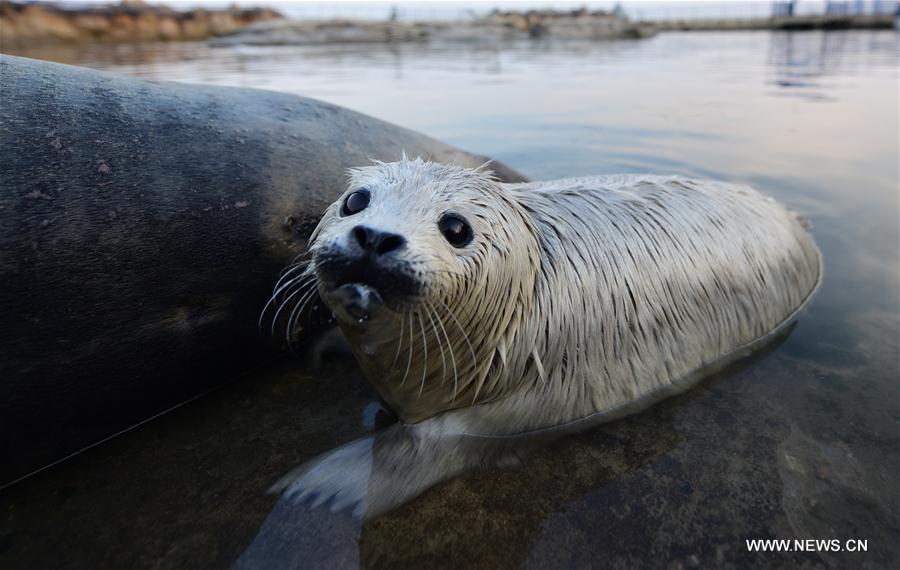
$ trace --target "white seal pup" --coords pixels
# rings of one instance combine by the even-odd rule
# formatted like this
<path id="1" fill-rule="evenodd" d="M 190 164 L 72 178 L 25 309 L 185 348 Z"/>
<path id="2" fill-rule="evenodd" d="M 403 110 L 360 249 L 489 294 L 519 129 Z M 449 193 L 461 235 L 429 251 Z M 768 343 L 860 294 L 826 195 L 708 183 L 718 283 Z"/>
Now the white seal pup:
<path id="1" fill-rule="evenodd" d="M 291 320 L 319 297 L 334 313 L 363 371 L 401 422 L 326 454 L 285 477 L 274 488 L 289 498 L 304 498 L 371 517 L 401 504 L 434 484 L 469 469 L 514 459 L 525 445 L 617 418 L 690 386 L 712 369 L 733 361 L 783 329 L 815 291 L 820 278 L 820 253 L 797 216 L 751 188 L 711 181 L 659 176 L 604 176 L 515 184 L 500 184 L 485 168 L 473 169 L 408 159 L 351 170 L 349 189 L 327 211 L 311 237 L 308 262 L 289 271 L 273 298 L 293 307 Z"/>

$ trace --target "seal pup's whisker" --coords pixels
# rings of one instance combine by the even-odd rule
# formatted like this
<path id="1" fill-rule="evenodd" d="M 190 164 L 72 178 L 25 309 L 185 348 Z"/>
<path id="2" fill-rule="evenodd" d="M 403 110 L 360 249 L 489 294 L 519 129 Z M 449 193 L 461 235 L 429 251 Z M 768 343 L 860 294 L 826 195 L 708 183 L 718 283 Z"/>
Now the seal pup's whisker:
<path id="1" fill-rule="evenodd" d="M 273 317 L 272 324 L 270 328 L 270 334 L 273 338 L 275 335 L 275 330 L 279 315 L 289 303 L 291 299 L 297 295 L 305 290 L 305 286 L 300 286 L 290 294 L 278 307 Z"/>
<path id="2" fill-rule="evenodd" d="M 455 401 L 455 399 L 458 393 L 458 376 L 456 368 L 456 362 L 454 358 L 454 370 L 455 374 L 454 379 L 454 390 L 452 396 L 451 401 Z M 448 333 L 443 326 L 443 318 L 442 320 L 438 314 L 439 322 L 441 322 L 442 328 L 447 339 L 448 345 L 451 349 L 451 355 L 454 355 L 453 348 L 453 342 L 450 338 Z M 446 311 L 447 307 L 441 302 L 444 307 Z M 464 341 L 466 336 L 463 336 Z M 458 322 L 457 327 L 459 328 Z"/>
<path id="3" fill-rule="evenodd" d="M 440 351 L 442 363 L 442 373 L 441 384 L 442 386 L 446 378 L 446 365 L 445 354 L 442 340 L 439 335 L 433 318 L 431 313 L 433 309 L 427 301 L 423 303 L 426 311 L 426 315 L 430 321 L 438 347 Z"/>
<path id="4" fill-rule="evenodd" d="M 439 314 L 435 308 L 431 306 L 432 310 L 440 328 L 443 333 L 447 343 L 448 350 L 450 354 L 453 371 L 454 381 L 454 387 L 451 402 L 455 401 L 458 385 L 458 376 L 455 355 L 452 343 L 447 333 L 442 320 Z"/>
<path id="5" fill-rule="evenodd" d="M 413 352 L 413 348 L 414 334 L 413 329 L 412 312 L 409 315 L 409 331 L 408 354 L 408 360 L 406 369 L 402 380 L 400 386 L 404 384 L 407 377 L 409 373 L 412 361 Z"/>
<path id="6" fill-rule="evenodd" d="M 440 299 L 437 300 L 440 302 L 453 320 L 467 344 L 471 354 L 473 362 L 473 373 L 477 373 L 479 369 L 475 352 L 467 334 L 450 308 Z"/>
<path id="7" fill-rule="evenodd" d="M 269 309 L 277 300 L 278 295 L 284 291 L 288 290 L 293 286 L 299 284 L 300 287 L 304 287 L 307 282 L 316 280 L 315 274 L 304 276 L 299 276 L 291 280 L 283 286 L 275 289 L 275 291 L 264 306 L 258 321 L 258 329 L 262 331 L 262 324 L 266 314 Z"/>
<path id="8" fill-rule="evenodd" d="M 292 266 L 281 275 L 273 288 L 274 291 L 278 291 L 282 285 L 286 284 L 292 280 L 297 279 L 302 279 L 307 276 L 314 276 L 313 267 L 311 267 L 311 260 L 307 260 Z"/>
<path id="9" fill-rule="evenodd" d="M 309 277 L 314 277 L 314 273 L 312 272 L 307 273 L 306 271 L 309 267 L 308 263 L 304 265 L 295 267 L 295 269 L 299 269 L 302 267 L 304 270 L 298 273 L 293 270 L 281 276 L 278 280 L 273 288 L 272 298 L 275 298 L 276 296 L 293 282 L 297 280 L 303 280 Z"/>
<path id="10" fill-rule="evenodd" d="M 273 298 L 276 303 L 283 304 L 286 300 L 285 296 L 289 294 L 291 290 L 297 287 L 305 287 L 310 282 L 316 281 L 316 277 L 315 274 L 300 274 L 288 280 L 273 293 Z M 279 303 L 277 297 L 283 297 L 284 299 Z"/>
<path id="11" fill-rule="evenodd" d="M 262 324 L 266 314 L 271 306 L 275 303 L 279 292 L 281 289 L 277 282 L 272 294 L 265 303 L 258 319 L 257 327 L 260 332 L 262 331 Z"/>
<path id="12" fill-rule="evenodd" d="M 423 352 L 423 356 L 422 360 L 423 364 L 423 371 L 418 397 L 421 397 L 424 387 L 427 374 L 428 366 L 427 336 L 425 330 L 421 314 L 417 312 L 417 317 L 419 321 L 422 334 Z"/>
<path id="13" fill-rule="evenodd" d="M 278 281 L 276 283 L 275 288 L 289 275 L 296 273 L 297 270 L 301 269 L 305 269 L 309 264 L 311 260 L 304 260 L 302 261 L 296 262 L 290 265 L 286 268 L 280 273 Z"/>
<path id="14" fill-rule="evenodd" d="M 315 279 L 315 275 L 311 273 L 306 273 L 305 271 L 300 273 L 283 278 L 277 283 L 273 293 L 273 298 L 289 289 L 293 286 L 306 281 L 309 279 Z"/>
<path id="15" fill-rule="evenodd" d="M 312 249 L 308 249 L 303 252 L 297 255 L 292 259 L 291 264 L 295 264 L 308 257 L 312 257 L 313 253 L 314 253 Z"/>
<path id="16" fill-rule="evenodd" d="M 303 312 L 306 305 L 312 301 L 317 291 L 317 284 L 314 279 L 313 281 L 303 287 L 307 290 L 296 304 L 287 322 L 285 334 L 285 340 L 289 345 L 291 341 L 290 336 L 294 329 L 298 318 Z"/>
<path id="17" fill-rule="evenodd" d="M 392 371 L 396 364 L 400 354 L 404 338 L 405 318 L 404 320 L 405 313 L 401 313 L 397 316 L 399 316 L 401 320 L 400 327 L 400 333 L 399 340 L 396 353 L 390 368 Z"/>
<path id="18" fill-rule="evenodd" d="M 314 280 L 310 283 L 302 287 L 307 291 L 296 304 L 289 317 L 286 325 L 285 334 L 285 341 L 288 347 L 295 356 L 298 355 L 291 337 L 297 325 L 297 321 L 304 310 L 303 305 L 307 297 L 311 299 L 316 297 L 317 287 L 317 282 Z"/>

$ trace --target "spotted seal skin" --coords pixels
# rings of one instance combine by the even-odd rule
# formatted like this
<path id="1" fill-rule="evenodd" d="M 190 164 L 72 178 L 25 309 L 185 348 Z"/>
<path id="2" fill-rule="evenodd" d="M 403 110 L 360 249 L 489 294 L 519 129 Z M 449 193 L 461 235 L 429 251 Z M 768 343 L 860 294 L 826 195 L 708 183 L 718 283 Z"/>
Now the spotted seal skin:
<path id="1" fill-rule="evenodd" d="M 677 177 L 631 175 L 590 177 L 517 184 L 501 184 L 487 171 L 406 159 L 352 170 L 348 190 L 325 213 L 313 235 L 309 261 L 290 270 L 280 293 L 296 292 L 293 309 L 298 315 L 318 299 L 331 308 L 363 371 L 401 421 L 391 427 L 326 454 L 284 477 L 274 488 L 290 499 L 310 499 L 313 505 L 327 503 L 334 511 L 349 508 L 359 517 L 372 517 L 411 499 L 435 483 L 474 468 L 512 462 L 534 444 L 628 414 L 687 387 L 784 330 L 815 291 L 821 276 L 819 251 L 799 218 L 771 199 L 746 186 Z"/>

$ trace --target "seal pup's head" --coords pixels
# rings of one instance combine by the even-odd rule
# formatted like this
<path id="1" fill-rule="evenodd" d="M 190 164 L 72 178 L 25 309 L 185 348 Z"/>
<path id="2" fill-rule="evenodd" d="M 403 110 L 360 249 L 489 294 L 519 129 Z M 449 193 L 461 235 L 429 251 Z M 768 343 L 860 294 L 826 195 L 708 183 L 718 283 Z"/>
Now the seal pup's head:
<path id="1" fill-rule="evenodd" d="M 328 208 L 311 237 L 309 275 L 314 275 L 320 297 L 333 312 L 367 376 L 403 420 L 417 421 L 444 410 L 498 397 L 505 389 L 495 381 L 506 360 L 506 347 L 528 313 L 533 299 L 539 254 L 536 229 L 530 215 L 485 167 L 474 169 L 403 158 L 400 162 L 382 163 L 351 170 L 348 190 Z"/>

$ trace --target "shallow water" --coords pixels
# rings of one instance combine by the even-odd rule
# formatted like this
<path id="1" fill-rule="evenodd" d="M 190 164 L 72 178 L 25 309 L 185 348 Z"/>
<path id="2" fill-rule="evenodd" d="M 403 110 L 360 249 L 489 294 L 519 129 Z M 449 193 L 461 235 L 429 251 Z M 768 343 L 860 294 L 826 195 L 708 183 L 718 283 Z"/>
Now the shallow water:
<path id="1" fill-rule="evenodd" d="M 273 558 L 381 567 L 457 566 L 465 564 L 504 567 L 751 567 L 895 567 L 900 557 L 900 289 L 898 210 L 900 34 L 891 31 L 668 33 L 647 40 L 565 44 L 533 43 L 485 49 L 458 46 L 209 48 L 202 44 L 111 46 L 24 53 L 144 77 L 275 89 L 320 98 L 412 128 L 475 152 L 492 155 L 535 179 L 620 172 L 674 173 L 748 182 L 810 218 L 826 266 L 823 286 L 795 329 L 775 348 L 650 411 L 553 445 L 518 469 L 470 475 L 440 486 L 400 509 L 352 531 L 332 521 L 292 532 Z M 0 538 L 0 567 L 152 566 L 227 567 L 247 548 L 275 501 L 263 492 L 278 476 L 308 458 L 360 435 L 359 414 L 369 394 L 353 365 L 337 360 L 316 374 L 296 362 L 235 385 L 6 491 Z M 759 538 L 867 539 L 868 553 L 749 553 L 744 540 Z"/>

